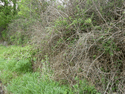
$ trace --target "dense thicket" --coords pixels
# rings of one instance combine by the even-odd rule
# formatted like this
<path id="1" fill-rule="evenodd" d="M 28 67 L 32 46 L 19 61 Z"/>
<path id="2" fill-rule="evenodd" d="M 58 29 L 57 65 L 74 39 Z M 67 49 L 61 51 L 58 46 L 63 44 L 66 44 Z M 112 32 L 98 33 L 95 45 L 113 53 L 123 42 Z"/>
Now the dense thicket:
<path id="1" fill-rule="evenodd" d="M 35 68 L 42 67 L 41 61 L 47 57 L 49 57 L 49 63 L 45 63 L 48 65 L 49 69 L 53 70 L 54 74 L 53 78 L 56 80 L 61 81 L 62 84 L 70 83 L 71 87 L 76 83 L 80 83 L 80 80 L 76 80 L 76 78 L 83 79 L 87 79 L 91 84 L 95 85 L 96 89 L 102 93 L 107 94 L 107 93 L 112 94 L 115 92 L 118 94 L 123 94 L 125 91 L 125 70 L 125 66 L 124 62 L 125 58 L 124 50 L 125 42 L 124 40 L 125 36 L 125 4 L 124 0 L 69 0 L 66 2 L 60 3 L 54 0 L 49 1 L 41 0 L 41 2 L 37 1 L 29 0 L 24 0 L 18 4 L 20 4 L 20 10 L 18 13 L 18 19 L 14 20 L 9 26 L 9 32 L 8 34 L 9 38 L 9 42 L 15 44 L 23 44 L 28 43 L 34 45 L 34 49 L 38 49 L 35 55 L 37 58 L 37 64 L 36 61 L 33 65 Z M 76 91 L 76 94 L 78 93 L 81 91 Z M 80 88 L 81 83 L 78 87 Z M 94 94 L 96 93 L 91 93 Z"/>

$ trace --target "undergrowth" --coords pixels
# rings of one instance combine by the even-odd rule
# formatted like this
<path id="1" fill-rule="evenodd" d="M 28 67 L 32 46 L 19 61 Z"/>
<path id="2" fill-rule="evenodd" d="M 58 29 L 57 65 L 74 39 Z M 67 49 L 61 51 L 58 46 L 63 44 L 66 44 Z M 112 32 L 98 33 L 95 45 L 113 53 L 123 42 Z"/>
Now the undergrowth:
<path id="1" fill-rule="evenodd" d="M 80 80 L 77 79 L 75 80 L 79 82 L 71 88 L 68 84 L 66 85 L 60 84 L 59 82 L 53 81 L 55 80 L 51 78 L 52 73 L 54 73 L 49 71 L 51 68 L 46 64 L 49 64 L 48 56 L 46 55 L 44 60 L 41 61 L 43 64 L 42 72 L 38 70 L 35 72 L 32 71 L 32 65 L 31 63 L 33 50 L 32 52 L 31 49 L 32 47 L 27 46 L 23 47 L 15 46 L 10 46 L 6 47 L 4 46 L 0 46 L 0 79 L 5 86 L 3 87 L 7 87 L 5 89 L 5 93 L 8 94 L 12 93 L 13 94 L 98 94 L 94 87 L 89 85 L 87 81 L 83 80 L 84 81 Z"/>
<path id="2" fill-rule="evenodd" d="M 13 70 L 8 72 L 4 71 L 2 72 L 5 74 L 10 72 L 11 75 L 10 78 L 14 77 L 14 79 L 19 75 L 27 74 L 27 72 L 32 74 L 31 65 L 34 72 L 38 71 L 46 77 L 47 76 L 57 81 L 62 85 L 63 84 L 67 85 L 68 83 L 72 88 L 74 94 L 78 94 L 82 93 L 89 94 L 95 94 L 98 90 L 103 94 L 111 94 L 115 93 L 120 94 L 124 94 L 125 90 L 125 63 L 124 65 L 125 59 L 125 48 L 124 50 L 125 42 L 125 0 L 60 0 L 64 3 L 60 3 L 56 0 L 50 0 L 47 2 L 44 0 L 41 3 L 40 0 L 34 1 L 32 0 L 28 1 L 24 0 L 23 2 L 20 2 L 22 8 L 18 13 L 17 19 L 13 20 L 8 26 L 8 31 L 7 35 L 8 37 L 8 41 L 11 44 L 23 45 L 27 44 L 33 45 L 32 50 L 27 46 L 20 49 L 12 49 L 0 56 L 6 59 L 13 64 L 12 66 L 8 64 L 2 64 L 4 65 L 8 65 L 4 68 Z M 9 79 L 9 74 L 4 77 Z M 7 61 L 2 59 L 1 61 Z M 12 67 L 14 68 L 9 68 L 8 66 Z M 15 61 L 12 63 L 11 60 Z M 25 10 L 25 6 L 27 7 Z"/>

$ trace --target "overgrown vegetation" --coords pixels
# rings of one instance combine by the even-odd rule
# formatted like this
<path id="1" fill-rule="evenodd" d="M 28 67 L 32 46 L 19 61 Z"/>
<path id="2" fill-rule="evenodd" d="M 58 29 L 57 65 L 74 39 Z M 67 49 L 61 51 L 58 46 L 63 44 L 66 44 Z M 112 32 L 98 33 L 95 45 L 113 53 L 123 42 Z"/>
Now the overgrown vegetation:
<path id="1" fill-rule="evenodd" d="M 125 4 L 124 0 L 75 0 L 61 1 L 64 3 L 60 3 L 55 0 L 48 1 L 43 0 L 37 1 L 31 1 L 33 0 L 27 1 L 25 0 L 19 3 L 21 8 L 18 12 L 17 19 L 13 20 L 13 22 L 9 24 L 8 31 L 8 41 L 10 44 L 23 45 L 32 45 L 35 52 L 34 54 L 30 56 L 34 70 L 33 71 L 40 71 L 44 69 L 47 71 L 44 73 L 49 73 L 52 79 L 60 82 L 60 84 L 68 84 L 74 89 L 76 94 L 95 94 L 98 90 L 102 94 L 111 94 L 115 93 L 120 94 L 125 94 L 125 73 L 124 75 L 125 69 L 124 59 L 125 53 L 124 55 L 125 49 L 124 51 L 125 40 L 124 42 L 125 34 L 125 30 L 124 32 L 125 26 Z M 84 81 L 88 82 L 87 84 L 91 85 L 91 87 L 84 87 Z M 45 63 L 47 67 L 43 67 Z M 92 87 L 95 86 L 96 90 Z M 43 64 L 40 62 L 45 62 Z"/>
<path id="2" fill-rule="evenodd" d="M 0 58 L 0 81 L 1 79 L 6 88 L 6 92 L 4 93 L 9 94 L 11 93 L 16 94 L 35 94 L 33 93 L 38 94 L 74 94 L 80 90 L 80 92 L 84 92 L 82 91 L 88 92 L 92 92 L 92 94 L 98 94 L 95 92 L 97 92 L 94 87 L 90 87 L 87 83 L 87 81 L 84 82 L 86 83 L 82 83 L 82 80 L 80 84 L 81 89 L 78 90 L 77 84 L 75 85 L 74 86 L 75 89 L 74 90 L 70 87 L 67 85 L 61 85 L 57 82 L 55 81 L 51 78 L 53 74 L 52 75 L 52 71 L 50 75 L 50 70 L 46 63 L 49 63 L 47 58 L 49 58 L 46 56 L 45 55 L 46 59 L 41 62 L 43 65 L 41 73 L 39 68 L 36 72 L 33 72 L 31 58 L 31 56 L 33 52 L 31 51 L 31 47 L 28 46 L 24 47 L 11 46 L 7 47 L 3 46 L 0 46 L 0 56 L 3 58 Z M 83 89 L 81 88 L 86 87 Z M 1 50 L 5 49 L 4 50 L 4 51 Z M 35 62 L 35 59 L 34 60 Z"/>

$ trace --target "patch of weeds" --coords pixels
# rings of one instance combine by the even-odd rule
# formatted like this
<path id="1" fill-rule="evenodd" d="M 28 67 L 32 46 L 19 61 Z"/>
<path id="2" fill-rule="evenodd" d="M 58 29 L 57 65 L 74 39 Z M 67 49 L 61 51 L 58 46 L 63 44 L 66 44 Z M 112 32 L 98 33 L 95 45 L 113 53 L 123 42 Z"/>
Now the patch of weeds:
<path id="1" fill-rule="evenodd" d="M 30 46 L 21 47 L 17 46 L 11 46 L 8 51 L 5 51 L 3 55 L 5 59 L 6 58 L 13 59 L 19 59 L 17 60 L 22 59 L 27 59 L 31 58 L 32 51 L 31 50 L 32 47 Z"/>
<path id="2" fill-rule="evenodd" d="M 32 72 L 32 66 L 30 61 L 28 60 L 23 59 L 21 60 L 20 60 L 15 64 L 14 71 L 16 71 L 20 73 Z"/>
<path id="3" fill-rule="evenodd" d="M 0 81 L 1 79 L 4 84 L 6 84 L 7 83 L 17 76 L 18 76 L 24 73 L 28 72 L 32 72 L 32 66 L 29 58 L 27 58 L 26 59 L 26 55 L 28 55 L 30 56 L 27 57 L 31 56 L 28 54 L 30 54 L 29 48 L 25 47 L 26 48 L 21 47 L 23 48 L 15 46 L 4 47 L 6 46 L 0 46 Z M 24 55 L 20 53 L 23 53 L 26 54 Z M 27 54 L 24 53 L 29 53 Z"/>
<path id="4" fill-rule="evenodd" d="M 16 75 L 11 71 L 3 70 L 5 71 L 1 71 L 0 80 L 1 80 L 3 84 L 5 84 L 9 83 L 12 79 L 16 77 Z"/>
<path id="5" fill-rule="evenodd" d="M 1 45 L 0 46 L 0 58 L 3 58 L 3 54 L 4 52 L 9 50 L 8 47 Z"/>
<path id="6" fill-rule="evenodd" d="M 56 82 L 52 80 L 48 80 L 48 78 L 46 76 L 42 77 L 41 78 L 39 73 L 33 73 L 31 74 L 32 73 L 27 73 L 21 77 L 19 77 L 15 79 L 14 78 L 10 84 L 9 83 L 7 88 L 8 92 L 15 94 L 73 94 L 73 93 L 69 87 L 63 86 L 59 86 L 59 83 Z"/>
<path id="7" fill-rule="evenodd" d="M 2 80 L 3 84 L 5 84 L 9 82 L 14 78 L 21 75 L 22 74 L 28 72 L 32 72 L 32 70 L 31 63 L 27 60 L 19 60 L 21 61 L 13 60 L 1 60 L 0 58 L 0 73 L 1 71 L 0 79 Z"/>
<path id="8" fill-rule="evenodd" d="M 18 61 L 13 59 L 14 60 L 8 60 L 5 62 L 3 63 L 5 64 L 0 64 L 1 65 L 0 69 L 14 72 L 21 73 L 31 72 L 32 71 L 32 67 L 30 61 L 28 60 L 23 59 Z"/>

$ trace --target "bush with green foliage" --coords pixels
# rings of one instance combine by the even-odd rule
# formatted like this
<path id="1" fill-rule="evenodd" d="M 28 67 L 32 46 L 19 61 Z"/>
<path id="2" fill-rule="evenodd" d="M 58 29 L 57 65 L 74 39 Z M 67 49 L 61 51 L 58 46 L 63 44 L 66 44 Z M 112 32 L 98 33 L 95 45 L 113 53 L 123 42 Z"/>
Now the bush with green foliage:
<path id="1" fill-rule="evenodd" d="M 4 5 L 0 5 L 0 28 L 4 28 L 0 30 L 3 30 L 1 31 L 0 32 L 0 33 L 2 36 L 1 35 L 2 38 L 0 39 L 7 40 L 7 34 L 8 32 L 6 30 L 8 26 L 9 22 L 10 24 L 11 22 L 14 18 L 14 16 L 15 16 L 17 11 L 16 8 L 16 2 L 17 4 L 16 0 L 12 0 L 13 4 L 13 6 L 8 5 L 10 4 L 10 1 L 6 0 L 1 0 L 2 2 L 3 4 L 4 2 Z"/>
<path id="2" fill-rule="evenodd" d="M 7 36 L 8 38 L 8 42 L 11 44 L 17 44 L 15 45 L 25 44 L 29 42 L 29 41 L 32 37 L 32 35 L 31 34 L 35 32 L 35 28 L 37 27 L 32 27 L 38 23 L 36 22 L 40 22 L 41 21 L 40 18 L 40 14 L 39 14 L 41 10 L 41 6 L 39 6 L 39 2 L 38 1 L 30 0 L 22 0 L 16 4 L 18 4 L 19 11 L 17 12 L 17 16 L 16 14 L 14 21 L 13 19 L 12 21 L 9 25 L 8 28 L 8 32 Z"/>
<path id="3" fill-rule="evenodd" d="M 12 11 L 11 13 L 12 7 L 10 6 L 5 6 L 7 7 L 2 7 L 0 11 L 0 27 L 6 28 L 8 24 L 8 22 L 9 24 L 12 19 L 13 17 Z"/>

